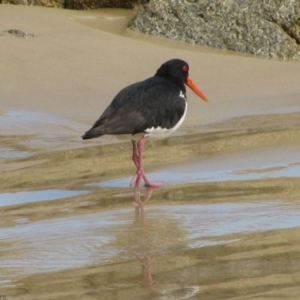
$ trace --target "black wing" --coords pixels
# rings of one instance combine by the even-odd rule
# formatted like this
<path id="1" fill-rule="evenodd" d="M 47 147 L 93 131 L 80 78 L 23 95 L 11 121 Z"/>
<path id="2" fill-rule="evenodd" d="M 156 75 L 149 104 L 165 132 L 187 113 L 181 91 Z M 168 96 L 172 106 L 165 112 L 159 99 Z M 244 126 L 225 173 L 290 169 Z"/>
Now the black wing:
<path id="1" fill-rule="evenodd" d="M 88 139 L 107 134 L 134 134 L 144 132 L 146 129 L 154 127 L 170 128 L 174 127 L 183 114 L 185 109 L 185 99 L 179 96 L 181 90 L 177 85 L 167 79 L 156 77 L 152 77 L 144 81 L 136 83 L 125 88 L 118 93 L 111 103 L 96 122 L 90 130 L 85 133 L 82 139 Z M 185 96 L 185 87 L 183 93 Z"/>

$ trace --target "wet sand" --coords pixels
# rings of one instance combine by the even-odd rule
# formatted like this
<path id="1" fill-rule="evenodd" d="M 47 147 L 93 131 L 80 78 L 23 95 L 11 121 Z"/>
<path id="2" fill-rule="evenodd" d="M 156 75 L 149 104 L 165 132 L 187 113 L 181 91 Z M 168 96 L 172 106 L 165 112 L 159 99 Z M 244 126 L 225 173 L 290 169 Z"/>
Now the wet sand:
<path id="1" fill-rule="evenodd" d="M 268 60 L 150 37 L 126 31 L 124 27 L 135 11 L 109 10 L 81 12 L 29 7 L 0 5 L 0 31 L 15 28 L 30 32 L 36 36 L 23 39 L 3 33 L 0 40 L 5 46 L 1 47 L 0 168 L 0 295 L 6 295 L 7 299 L 275 299 L 298 299 L 300 282 L 299 262 L 300 226 L 300 107 L 299 62 Z M 175 135 L 162 140 L 148 141 L 145 152 L 145 167 L 151 179 L 165 181 L 165 187 L 152 190 L 141 188 L 139 196 L 128 185 L 134 170 L 130 157 L 131 143 L 107 137 L 89 142 L 81 141 L 80 136 L 95 120 L 120 88 L 152 75 L 160 64 L 171 57 L 185 58 L 190 64 L 190 74 L 211 99 L 206 105 L 189 92 L 189 112 L 183 126 Z"/>

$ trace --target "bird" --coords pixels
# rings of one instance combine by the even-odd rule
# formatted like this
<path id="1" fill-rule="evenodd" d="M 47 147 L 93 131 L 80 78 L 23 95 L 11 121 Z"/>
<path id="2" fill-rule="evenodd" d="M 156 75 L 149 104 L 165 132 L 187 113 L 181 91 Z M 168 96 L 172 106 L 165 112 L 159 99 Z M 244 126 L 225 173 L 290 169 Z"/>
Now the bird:
<path id="1" fill-rule="evenodd" d="M 132 142 L 133 148 L 132 159 L 137 169 L 130 183 L 138 189 L 143 179 L 146 187 L 150 187 L 154 188 L 161 187 L 164 183 L 150 181 L 146 175 L 143 166 L 142 154 L 146 141 L 150 138 L 163 138 L 169 135 L 179 128 L 185 118 L 187 110 L 186 84 L 197 95 L 204 101 L 208 101 L 208 99 L 200 88 L 196 84 L 189 75 L 189 67 L 188 63 L 181 59 L 175 58 L 167 61 L 158 68 L 155 75 L 144 80 L 130 85 L 124 88 L 115 96 L 110 104 L 104 111 L 94 124 L 82 137 L 83 140 L 96 138 L 104 135 L 129 136 Z"/>

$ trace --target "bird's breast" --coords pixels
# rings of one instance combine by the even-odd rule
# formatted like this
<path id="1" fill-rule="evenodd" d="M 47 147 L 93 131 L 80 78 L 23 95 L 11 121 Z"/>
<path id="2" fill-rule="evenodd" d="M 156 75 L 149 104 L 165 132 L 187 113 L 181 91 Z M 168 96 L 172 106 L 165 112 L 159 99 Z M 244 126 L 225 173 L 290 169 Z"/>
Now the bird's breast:
<path id="1" fill-rule="evenodd" d="M 155 138 L 163 138 L 171 134 L 177 130 L 180 127 L 184 120 L 186 115 L 187 109 L 187 102 L 185 102 L 185 107 L 183 115 L 179 117 L 176 123 L 172 127 L 168 128 L 162 127 L 164 126 L 159 126 L 147 128 L 144 132 L 145 132 L 145 136 Z"/>

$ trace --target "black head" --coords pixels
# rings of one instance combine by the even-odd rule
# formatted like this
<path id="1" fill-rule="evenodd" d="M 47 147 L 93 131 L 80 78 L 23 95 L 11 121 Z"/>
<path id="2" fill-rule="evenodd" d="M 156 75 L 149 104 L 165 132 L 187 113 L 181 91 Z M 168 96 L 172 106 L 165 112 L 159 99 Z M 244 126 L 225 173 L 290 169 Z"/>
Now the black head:
<path id="1" fill-rule="evenodd" d="M 180 59 L 172 59 L 162 64 L 155 74 L 155 76 L 162 77 L 169 79 L 176 83 L 182 87 L 184 87 L 184 85 L 187 81 L 188 76 L 189 66 L 186 62 Z"/>
<path id="2" fill-rule="evenodd" d="M 207 101 L 208 101 L 207 97 L 205 95 L 202 91 L 189 76 L 189 65 L 184 61 L 180 59 L 173 59 L 168 61 L 161 65 L 161 66 L 157 71 L 155 75 L 155 76 L 160 77 L 162 77 L 171 80 L 171 81 L 179 86 L 181 90 L 185 93 L 186 89 L 185 88 L 185 84 L 191 88 L 202 100 Z"/>

